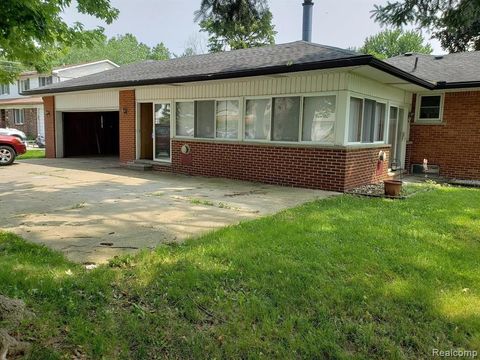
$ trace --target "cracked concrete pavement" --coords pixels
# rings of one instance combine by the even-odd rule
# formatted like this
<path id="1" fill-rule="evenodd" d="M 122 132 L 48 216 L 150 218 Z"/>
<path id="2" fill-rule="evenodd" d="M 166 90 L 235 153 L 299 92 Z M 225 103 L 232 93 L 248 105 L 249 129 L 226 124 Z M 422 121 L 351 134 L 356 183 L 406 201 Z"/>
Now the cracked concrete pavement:
<path id="1" fill-rule="evenodd" d="M 13 232 L 29 240 L 63 252 L 71 260 L 82 263 L 102 263 L 117 255 L 134 252 L 143 248 L 153 248 L 163 243 L 181 241 L 189 237 L 196 236 L 216 228 L 266 215 L 313 200 L 335 195 L 331 192 L 276 186 L 214 178 L 197 177 L 155 172 L 139 172 L 122 168 L 116 159 L 94 158 L 71 158 L 67 159 L 40 159 L 19 161 L 15 165 L 0 168 L 0 230 Z"/>

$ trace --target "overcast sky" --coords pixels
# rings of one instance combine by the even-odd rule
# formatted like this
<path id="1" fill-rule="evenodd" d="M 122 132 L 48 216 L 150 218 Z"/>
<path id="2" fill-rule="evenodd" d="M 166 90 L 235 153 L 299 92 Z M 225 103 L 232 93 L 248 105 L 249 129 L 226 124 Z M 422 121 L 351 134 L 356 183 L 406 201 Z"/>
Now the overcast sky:
<path id="1" fill-rule="evenodd" d="M 111 0 L 112 4 L 121 11 L 117 20 L 113 24 L 108 25 L 94 18 L 81 15 L 71 8 L 64 13 L 64 17 L 69 24 L 77 20 L 83 23 L 89 28 L 103 26 L 108 37 L 120 34 L 133 33 L 140 41 L 152 46 L 162 41 L 172 53 L 181 54 L 185 48 L 189 38 L 206 38 L 205 33 L 200 33 L 198 25 L 193 22 L 193 12 L 198 9 L 201 0 Z M 318 43 L 345 48 L 353 46 L 359 47 L 366 37 L 375 34 L 382 28 L 370 18 L 374 4 L 386 3 L 386 0 L 314 0 L 313 28 L 312 41 Z M 301 39 L 302 10 L 302 0 L 269 0 L 270 8 L 273 14 L 273 21 L 277 32 L 276 43 L 282 43 L 294 41 Z M 434 53 L 443 53 L 437 41 L 429 40 L 434 49 Z"/>

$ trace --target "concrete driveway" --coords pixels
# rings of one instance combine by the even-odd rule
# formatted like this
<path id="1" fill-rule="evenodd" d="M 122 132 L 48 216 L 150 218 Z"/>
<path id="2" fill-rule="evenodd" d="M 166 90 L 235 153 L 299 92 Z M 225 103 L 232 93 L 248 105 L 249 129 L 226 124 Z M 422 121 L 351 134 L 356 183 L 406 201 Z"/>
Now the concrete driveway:
<path id="1" fill-rule="evenodd" d="M 182 240 L 203 233 L 212 229 L 269 214 L 310 201 L 336 194 L 331 192 L 274 186 L 213 178 L 193 177 L 155 172 L 138 172 L 122 168 L 115 159 L 86 158 L 68 159 L 46 159 L 26 160 L 7 167 L 0 167 L 0 229 L 13 232 L 31 241 L 43 244 L 63 252 L 73 261 L 84 263 L 101 263 L 119 254 L 130 253 L 142 248 L 153 248 L 160 244 Z"/>

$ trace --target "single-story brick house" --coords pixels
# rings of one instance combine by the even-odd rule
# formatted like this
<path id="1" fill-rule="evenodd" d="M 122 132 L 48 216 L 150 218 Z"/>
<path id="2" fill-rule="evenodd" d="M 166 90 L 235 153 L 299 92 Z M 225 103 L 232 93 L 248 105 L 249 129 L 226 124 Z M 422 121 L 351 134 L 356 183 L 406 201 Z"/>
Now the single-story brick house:
<path id="1" fill-rule="evenodd" d="M 382 180 L 392 175 L 391 169 L 406 169 L 428 157 L 430 164 L 439 164 L 441 174 L 464 178 L 480 178 L 480 73 L 475 61 L 468 70 L 470 79 L 461 78 L 466 66 L 456 66 L 457 58 L 450 54 L 439 60 L 412 55 L 384 62 L 373 57 L 333 47 L 300 41 L 292 43 L 167 60 L 141 62 L 25 92 L 29 95 L 44 96 L 47 157 L 118 155 L 121 163 L 184 174 L 212 176 L 339 191 Z M 431 63 L 439 65 L 430 75 L 419 70 Z M 459 64 L 478 54 L 473 53 L 458 58 Z"/>

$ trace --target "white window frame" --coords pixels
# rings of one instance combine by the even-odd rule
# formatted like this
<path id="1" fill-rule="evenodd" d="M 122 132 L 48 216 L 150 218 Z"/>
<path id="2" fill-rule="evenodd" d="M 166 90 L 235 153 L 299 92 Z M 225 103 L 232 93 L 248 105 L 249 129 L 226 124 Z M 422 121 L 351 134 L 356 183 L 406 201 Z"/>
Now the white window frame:
<path id="1" fill-rule="evenodd" d="M 338 120 L 339 102 L 340 96 L 338 91 L 327 91 L 325 92 L 294 93 L 290 94 L 247 96 L 241 97 L 196 98 L 192 99 L 185 99 L 181 98 L 172 100 L 172 120 L 173 138 L 183 140 L 203 140 L 212 141 L 212 140 L 229 142 L 266 143 L 285 145 L 299 144 L 304 145 L 324 145 L 331 146 L 335 144 L 336 140 L 332 142 L 320 141 L 313 141 L 303 140 L 302 136 L 303 124 L 303 111 L 305 98 L 331 96 L 335 96 L 335 123 L 333 136 L 336 139 L 338 128 Z M 288 141 L 272 140 L 272 132 L 267 140 L 263 139 L 247 139 L 245 136 L 245 120 L 246 102 L 249 100 L 256 100 L 263 99 L 272 101 L 272 109 L 270 119 L 270 128 L 273 129 L 273 123 L 274 111 L 273 107 L 274 103 L 274 98 L 288 98 L 291 97 L 296 97 L 300 99 L 297 141 Z M 184 102 L 194 103 L 197 101 L 214 101 L 215 107 L 214 130 L 214 138 L 203 138 L 192 136 L 177 135 L 176 131 L 176 112 L 177 108 L 176 104 Z M 238 138 L 232 139 L 217 137 L 217 127 L 216 116 L 217 106 L 219 101 L 239 101 L 240 120 L 238 126 Z"/>
<path id="2" fill-rule="evenodd" d="M 397 121 L 401 120 L 400 115 L 400 110 L 403 110 L 404 114 L 403 119 L 404 123 L 405 135 L 404 144 L 402 144 L 401 153 L 400 155 L 402 167 L 405 167 L 406 153 L 406 146 L 409 140 L 409 131 L 410 127 L 409 116 L 409 108 L 411 108 L 411 105 L 394 101 L 390 101 L 388 107 L 387 123 L 386 126 L 387 131 L 385 140 L 386 144 L 390 146 L 388 137 L 389 133 L 388 131 L 390 127 L 390 117 L 391 107 L 396 107 L 398 112 L 397 115 Z M 397 124 L 396 137 L 398 134 L 398 122 Z M 389 166 L 389 171 L 391 171 L 390 164 Z M 391 157 L 391 151 L 389 155 Z M 398 159 L 398 154 L 396 154 L 396 155 Z"/>
<path id="3" fill-rule="evenodd" d="M 244 105 L 241 97 L 235 97 L 231 98 L 217 98 L 213 100 L 215 101 L 214 112 L 215 116 L 214 121 L 214 138 L 212 139 L 223 141 L 240 141 L 243 137 L 242 133 L 243 125 Z M 217 103 L 220 101 L 238 101 L 239 109 L 239 121 L 237 125 L 237 138 L 225 138 L 217 137 L 217 123 L 216 119 L 217 109 Z M 197 138 L 200 139 L 202 138 Z M 212 138 L 207 138 L 210 139 Z"/>
<path id="4" fill-rule="evenodd" d="M 30 78 L 26 78 L 28 79 L 20 79 L 18 82 L 19 92 L 22 92 L 30 89 Z M 25 88 L 24 84 L 25 84 L 28 83 L 28 88 L 29 89 Z"/>
<path id="5" fill-rule="evenodd" d="M 345 143 L 348 145 L 369 145 L 386 144 L 388 132 L 387 131 L 388 127 L 389 111 L 389 101 L 383 99 L 365 95 L 353 92 L 349 92 L 348 95 L 346 107 L 345 130 Z M 385 105 L 385 117 L 383 137 L 384 141 L 363 142 L 361 141 L 363 137 L 363 119 L 365 108 L 365 99 L 374 101 Z M 350 112 L 350 102 L 352 97 L 363 100 L 362 113 L 362 119 L 360 137 L 360 142 L 350 142 L 349 139 Z M 375 133 L 374 136 L 375 139 Z"/>
<path id="6" fill-rule="evenodd" d="M 10 93 L 10 84 L 0 84 L 0 95 L 9 95 Z"/>
<path id="7" fill-rule="evenodd" d="M 13 109 L 14 125 L 24 125 L 25 123 L 25 109 L 21 108 L 19 109 Z M 19 120 L 20 117 L 21 122 L 17 120 Z M 17 115 L 18 113 L 18 117 Z"/>
<path id="8" fill-rule="evenodd" d="M 443 123 L 444 98 L 445 98 L 444 93 L 419 93 L 416 98 L 415 115 L 415 123 L 428 124 L 436 124 Z M 439 118 L 430 118 L 426 119 L 424 118 L 420 118 L 421 98 L 427 96 L 438 96 L 440 97 L 440 101 Z"/>
<path id="9" fill-rule="evenodd" d="M 337 91 L 329 91 L 331 92 L 310 93 L 302 94 L 301 99 L 301 107 L 300 130 L 300 138 L 299 142 L 303 144 L 307 144 L 330 145 L 334 145 L 337 134 L 338 122 L 338 111 L 339 95 Z M 333 142 L 317 141 L 313 141 L 303 140 L 303 121 L 304 115 L 303 111 L 304 103 L 305 98 L 318 97 L 323 97 L 323 96 L 327 97 L 328 96 L 335 96 L 335 118 L 334 135 L 333 133 L 334 140 Z"/>
<path id="10" fill-rule="evenodd" d="M 242 122 L 241 140 L 245 142 L 262 143 L 271 143 L 275 141 L 271 141 L 272 135 L 273 110 L 273 96 L 248 96 L 243 98 L 243 108 L 242 117 L 241 124 Z M 271 100 L 270 128 L 269 140 L 261 139 L 247 139 L 245 136 L 245 118 L 247 106 L 246 103 L 249 100 Z M 289 97 L 288 95 L 284 97 Z"/>
<path id="11" fill-rule="evenodd" d="M 243 127 L 242 132 L 242 140 L 246 142 L 264 143 L 281 144 L 301 144 L 301 137 L 303 110 L 303 94 L 282 94 L 280 95 L 258 96 L 251 96 L 245 97 L 244 102 L 243 108 L 246 109 L 246 104 L 247 100 L 270 100 L 272 108 L 271 107 L 270 124 L 270 135 L 268 140 L 260 139 L 245 139 L 245 113 L 243 113 L 242 120 Z M 291 141 L 273 140 L 272 136 L 274 113 L 274 98 L 290 98 L 292 97 L 296 97 L 300 98 L 299 115 L 299 125 L 297 133 L 298 137 L 298 141 Z M 307 143 L 313 143 L 311 142 L 304 142 Z"/>
<path id="12" fill-rule="evenodd" d="M 173 106 L 172 111 L 172 115 L 174 124 L 173 129 L 173 134 L 174 138 L 187 140 L 192 139 L 196 139 L 195 135 L 191 136 L 181 135 L 177 135 L 176 128 L 176 121 L 177 109 L 176 104 L 179 103 L 186 102 L 195 103 L 195 100 L 189 99 L 184 99 L 186 100 L 180 99 L 176 99 L 172 101 Z M 194 107 L 194 125 L 193 123 L 194 129 L 194 135 L 195 133 L 195 104 Z"/>
<path id="13" fill-rule="evenodd" d="M 172 120 L 174 119 L 173 115 L 172 106 L 173 102 L 169 100 L 157 100 L 152 102 L 153 104 L 152 109 L 153 113 L 152 122 L 152 133 L 154 137 L 153 142 L 153 152 L 152 157 L 153 161 L 167 163 L 171 163 L 172 157 L 172 147 L 173 131 L 172 125 L 177 123 Z M 168 159 L 156 158 L 156 148 L 155 119 L 155 105 L 166 105 L 170 105 L 170 156 Z"/>
<path id="14" fill-rule="evenodd" d="M 39 84 L 39 87 L 45 86 L 53 84 L 53 76 L 51 75 L 49 76 L 39 76 L 38 80 Z M 49 78 L 50 78 L 51 80 L 49 84 L 46 83 L 42 85 L 41 83 L 43 79 L 44 81 Z"/>

